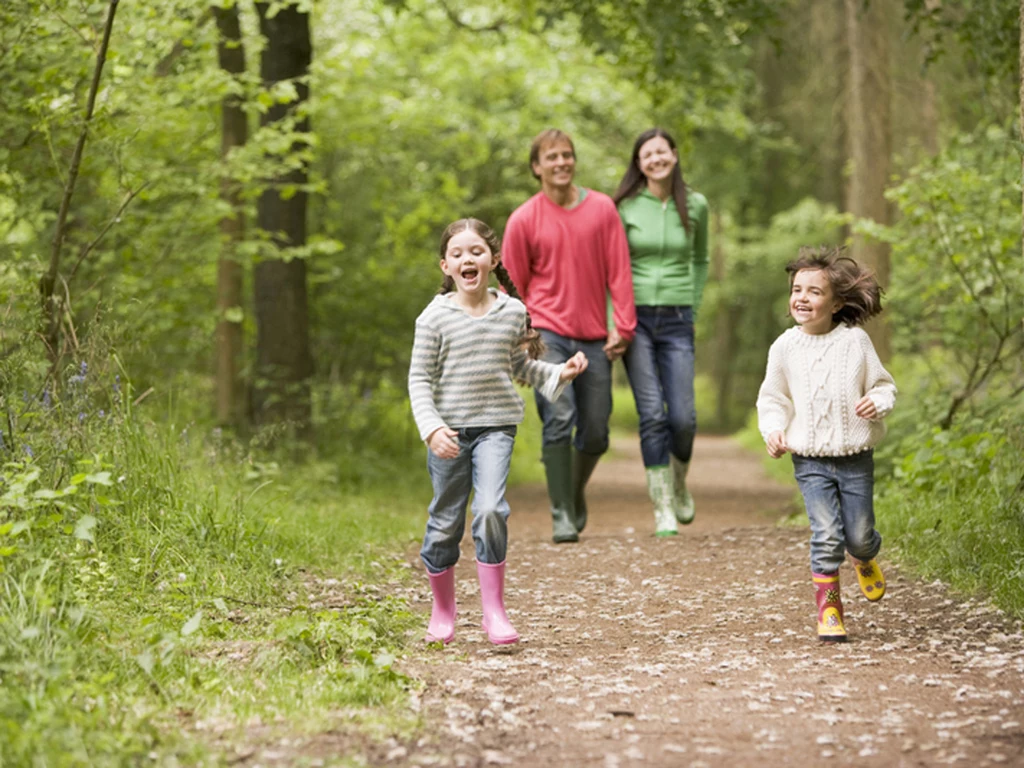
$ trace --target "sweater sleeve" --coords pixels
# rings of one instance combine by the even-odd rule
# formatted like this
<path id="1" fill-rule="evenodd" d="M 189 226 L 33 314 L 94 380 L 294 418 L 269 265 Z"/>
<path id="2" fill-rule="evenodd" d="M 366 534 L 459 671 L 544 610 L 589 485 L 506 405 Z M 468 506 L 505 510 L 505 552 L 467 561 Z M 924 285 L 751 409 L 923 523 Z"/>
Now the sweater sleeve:
<path id="1" fill-rule="evenodd" d="M 709 225 L 709 210 L 706 203 L 701 206 L 700 215 L 694 223 L 693 268 L 694 289 L 693 300 L 693 310 L 695 317 L 699 311 L 703 298 L 703 293 L 707 280 L 709 268 L 709 239 L 708 235 Z"/>
<path id="2" fill-rule="evenodd" d="M 501 260 L 524 302 L 529 294 L 530 274 L 530 252 L 525 229 L 517 210 L 509 219 L 503 237 L 501 248 Z"/>
<path id="3" fill-rule="evenodd" d="M 781 345 L 783 340 L 779 339 L 770 347 L 765 377 L 760 388 L 756 404 L 759 430 L 765 440 L 772 433 L 786 430 L 795 413 L 792 397 L 783 364 Z"/>
<path id="4" fill-rule="evenodd" d="M 424 441 L 436 430 L 447 425 L 439 414 L 434 401 L 433 388 L 439 377 L 439 369 L 440 333 L 421 317 L 416 323 L 413 347 L 408 378 L 408 391 L 414 418 L 421 437 Z"/>
<path id="5" fill-rule="evenodd" d="M 895 405 L 895 397 L 897 390 L 893 377 L 884 367 L 867 333 L 862 330 L 859 335 L 860 345 L 865 358 L 864 375 L 864 392 L 872 401 L 875 405 L 877 412 L 876 420 L 881 420 L 891 412 Z"/>
<path id="6" fill-rule="evenodd" d="M 555 364 L 530 358 L 525 349 L 518 343 L 511 349 L 511 367 L 514 378 L 524 382 L 535 389 L 550 402 L 554 402 L 564 391 L 568 383 L 560 381 L 560 376 L 566 364 Z M 521 325 L 519 338 L 523 337 L 526 332 L 525 318 Z"/>
<path id="7" fill-rule="evenodd" d="M 608 274 L 608 288 L 611 298 L 613 322 L 620 337 L 627 342 L 633 341 L 637 322 L 632 280 L 632 269 L 630 260 L 629 247 L 622 221 L 617 210 L 612 206 L 606 221 L 606 254 Z"/>

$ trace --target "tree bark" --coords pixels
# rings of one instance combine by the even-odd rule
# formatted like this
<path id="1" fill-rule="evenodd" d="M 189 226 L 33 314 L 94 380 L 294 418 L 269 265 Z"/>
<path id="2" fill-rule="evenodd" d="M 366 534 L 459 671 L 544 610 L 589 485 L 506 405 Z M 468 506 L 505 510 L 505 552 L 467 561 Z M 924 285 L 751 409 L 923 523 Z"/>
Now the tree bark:
<path id="1" fill-rule="evenodd" d="M 1022 184 L 1024 184 L 1024 0 L 1021 0 L 1020 9 L 1019 72 L 1020 81 L 1019 96 L 1019 135 L 1022 146 L 1021 171 L 1022 171 Z M 1024 198 L 1022 198 L 1022 227 L 1021 231 L 1022 241 L 1022 258 L 1024 258 Z"/>
<path id="2" fill-rule="evenodd" d="M 215 337 L 215 418 L 221 426 L 239 427 L 244 419 L 244 392 L 241 375 L 243 347 L 243 327 L 240 314 L 243 303 L 243 268 L 238 259 L 237 247 L 244 238 L 246 223 L 237 182 L 225 172 L 220 185 L 220 199 L 229 205 L 232 212 L 220 221 L 222 240 L 217 272 L 217 307 L 218 319 Z M 220 68 L 234 78 L 245 73 L 245 53 L 242 44 L 237 3 L 227 7 L 213 8 L 219 33 L 218 60 Z M 233 149 L 246 145 L 248 134 L 247 117 L 242 107 L 242 100 L 235 94 L 229 94 L 222 102 L 222 128 L 221 159 L 226 162 Z"/>
<path id="3" fill-rule="evenodd" d="M 883 0 L 845 0 L 850 66 L 848 117 L 852 171 L 847 210 L 859 218 L 867 218 L 884 225 L 890 222 L 889 205 L 884 196 L 891 160 L 891 134 L 889 57 L 885 13 L 888 3 Z M 867 242 L 863 237 L 855 237 L 852 252 L 854 258 L 872 268 L 883 288 L 888 286 L 890 274 L 890 252 L 887 243 Z M 867 329 L 882 360 L 887 361 L 891 355 L 890 331 L 882 316 L 868 323 Z"/>
<path id="4" fill-rule="evenodd" d="M 44 321 L 43 337 L 52 363 L 56 365 L 60 357 L 60 326 L 64 303 L 58 292 L 57 284 L 64 240 L 67 230 L 67 220 L 87 138 L 108 49 L 113 24 L 119 0 L 109 0 L 107 15 L 91 81 L 83 123 L 78 140 L 74 149 L 56 224 L 48 269 L 40 280 L 40 290 Z"/>
<path id="5" fill-rule="evenodd" d="M 712 371 L 717 384 L 716 421 L 718 430 L 730 430 L 734 427 L 731 416 L 731 404 L 733 377 L 733 361 L 735 350 L 735 324 L 738 314 L 731 305 L 727 295 L 723 295 L 724 301 L 720 302 L 714 320 L 714 343 L 712 353 Z M 719 285 L 723 285 L 727 270 L 725 249 L 722 245 L 722 229 L 721 212 L 716 211 L 712 216 L 713 245 L 710 264 L 711 279 Z"/>
<path id="6" fill-rule="evenodd" d="M 312 367 L 309 343 L 306 262 L 301 258 L 290 258 L 262 259 L 254 268 L 254 279 L 257 338 L 256 384 L 254 392 L 254 417 L 258 424 L 293 424 L 302 434 L 309 434 L 311 409 L 309 383 Z M 261 75 L 266 88 L 283 81 L 293 81 L 298 97 L 290 103 L 275 102 L 260 120 L 264 126 L 296 116 L 294 131 L 304 133 L 309 131 L 309 119 L 299 114 L 310 95 L 306 78 L 312 56 L 308 14 L 301 12 L 296 5 L 272 6 L 264 1 L 256 4 L 260 19 L 260 29 L 267 41 L 261 57 Z M 259 228 L 279 250 L 305 245 L 307 197 L 304 187 L 308 177 L 307 169 L 301 164 L 293 170 L 280 173 L 269 181 L 258 202 L 257 215 Z"/>

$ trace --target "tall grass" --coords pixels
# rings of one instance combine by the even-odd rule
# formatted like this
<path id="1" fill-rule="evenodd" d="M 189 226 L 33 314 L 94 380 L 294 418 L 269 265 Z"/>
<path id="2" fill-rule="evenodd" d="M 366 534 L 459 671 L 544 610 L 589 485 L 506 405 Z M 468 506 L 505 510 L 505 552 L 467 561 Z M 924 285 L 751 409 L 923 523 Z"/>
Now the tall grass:
<path id="1" fill-rule="evenodd" d="M 340 447 L 332 456 L 295 466 L 196 427 L 171 423 L 135 395 L 113 365 L 101 372 L 75 366 L 59 391 L 35 395 L 21 389 L 14 366 L 4 369 L 1 406 L 10 426 L 4 431 L 0 483 L 0 765 L 120 765 L 158 758 L 189 764 L 217 761 L 197 724 L 216 720 L 219 732 L 243 729 L 246 723 L 282 721 L 281 728 L 318 728 L 338 706 L 386 707 L 402 700 L 410 683 L 391 667 L 415 620 L 403 602 L 370 582 L 400 584 L 408 578 L 401 554 L 420 535 L 424 503 L 421 474 L 407 471 L 412 458 L 399 451 L 387 464 L 378 454 L 364 472 L 391 478 L 388 484 L 353 480 L 365 456 Z"/>

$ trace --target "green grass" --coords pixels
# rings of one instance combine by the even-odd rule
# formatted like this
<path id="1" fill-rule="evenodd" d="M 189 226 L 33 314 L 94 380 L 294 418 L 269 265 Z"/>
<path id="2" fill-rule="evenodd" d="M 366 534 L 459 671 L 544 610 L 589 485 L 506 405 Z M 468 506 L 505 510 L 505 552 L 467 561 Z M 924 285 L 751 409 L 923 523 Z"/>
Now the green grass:
<path id="1" fill-rule="evenodd" d="M 103 414 L 81 402 L 66 402 L 20 415 L 27 428 L 19 434 L 35 458 L 3 465 L 0 478 L 0 765 L 104 766 L 150 762 L 195 765 L 219 763 L 210 732 L 191 727 L 200 722 L 217 723 L 216 732 L 251 743 L 285 730 L 312 732 L 337 727 L 338 708 L 350 709 L 347 728 L 387 720 L 389 730 L 412 728 L 403 705 L 412 682 L 391 667 L 419 620 L 398 595 L 412 577 L 403 556 L 420 536 L 430 489 L 418 452 L 396 450 L 391 457 L 340 450 L 330 457 L 295 465 L 254 454 L 244 446 L 145 418 L 126 399 Z M 244 732 L 254 722 L 264 723 L 259 736 Z"/>

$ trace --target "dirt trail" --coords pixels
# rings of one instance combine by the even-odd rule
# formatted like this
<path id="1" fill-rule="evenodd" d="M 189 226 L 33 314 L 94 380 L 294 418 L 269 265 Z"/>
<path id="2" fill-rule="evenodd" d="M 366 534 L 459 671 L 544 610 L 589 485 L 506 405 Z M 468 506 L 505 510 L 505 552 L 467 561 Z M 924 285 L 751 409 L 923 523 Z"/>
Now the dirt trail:
<path id="1" fill-rule="evenodd" d="M 890 590 L 878 605 L 861 598 L 852 569 L 843 567 L 843 597 L 851 643 L 823 647 L 816 638 L 806 530 L 773 525 L 790 508 L 791 492 L 770 482 L 756 459 L 725 438 L 698 438 L 691 483 L 698 519 L 673 539 L 655 539 L 636 441 L 621 441 L 598 468 L 588 494 L 591 520 L 579 544 L 552 545 L 545 490 L 532 486 L 513 491 L 507 591 L 509 614 L 524 640 L 507 650 L 490 646 L 479 627 L 479 596 L 468 539 L 456 574 L 460 612 L 455 641 L 447 649 L 419 649 L 401 663 L 404 671 L 427 681 L 417 704 L 427 724 L 423 736 L 413 743 L 395 741 L 365 757 L 373 764 L 412 766 L 742 766 L 781 761 L 792 767 L 829 765 L 912 766 L 1024 765 L 1024 634 L 987 605 L 947 597 L 944 587 L 905 578 L 882 556 Z M 426 578 L 417 608 L 430 612 Z"/>

